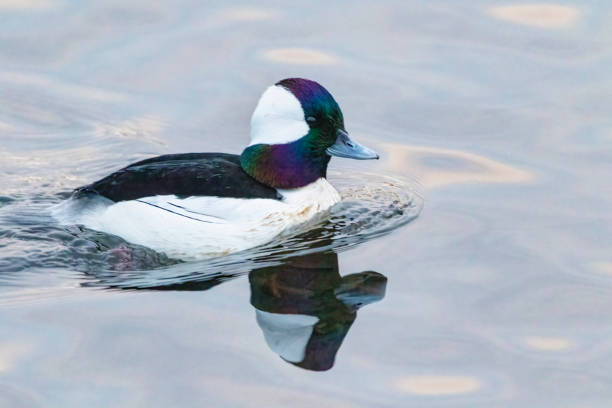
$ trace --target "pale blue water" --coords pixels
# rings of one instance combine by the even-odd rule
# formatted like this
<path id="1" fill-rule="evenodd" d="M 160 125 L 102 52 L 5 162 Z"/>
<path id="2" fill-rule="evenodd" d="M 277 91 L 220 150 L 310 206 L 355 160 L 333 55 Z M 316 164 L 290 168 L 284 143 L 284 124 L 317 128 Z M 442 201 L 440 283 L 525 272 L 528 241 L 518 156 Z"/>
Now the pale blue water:
<path id="1" fill-rule="evenodd" d="M 56 0 L 0 1 L 0 407 L 259 407 L 263 406 L 380 407 L 608 407 L 612 401 L 612 183 L 612 6 L 598 1 L 531 4 L 492 1 L 312 2 L 298 4 L 264 1 L 252 6 L 222 2 L 75 2 Z M 208 151 L 239 152 L 247 144 L 249 117 L 264 87 L 291 75 L 321 81 L 337 98 L 352 136 L 380 152 L 379 162 L 332 161 L 331 179 L 349 199 L 323 228 L 284 243 L 289 249 L 270 248 L 197 264 L 185 264 L 103 234 L 55 225 L 44 210 L 76 188 L 140 158 L 171 152 Z M 280 358 L 295 354 L 276 343 L 265 313 L 318 318 L 312 336 L 301 367 Z"/>

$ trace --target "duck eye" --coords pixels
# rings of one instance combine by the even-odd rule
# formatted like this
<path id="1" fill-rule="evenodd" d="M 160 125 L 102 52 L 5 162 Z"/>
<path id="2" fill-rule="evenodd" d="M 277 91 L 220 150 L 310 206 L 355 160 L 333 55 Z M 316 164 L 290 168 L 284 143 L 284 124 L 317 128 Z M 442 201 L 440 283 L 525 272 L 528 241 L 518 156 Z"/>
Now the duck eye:
<path id="1" fill-rule="evenodd" d="M 306 119 L 307 122 L 310 123 L 314 123 L 318 120 L 313 116 L 308 116 Z"/>

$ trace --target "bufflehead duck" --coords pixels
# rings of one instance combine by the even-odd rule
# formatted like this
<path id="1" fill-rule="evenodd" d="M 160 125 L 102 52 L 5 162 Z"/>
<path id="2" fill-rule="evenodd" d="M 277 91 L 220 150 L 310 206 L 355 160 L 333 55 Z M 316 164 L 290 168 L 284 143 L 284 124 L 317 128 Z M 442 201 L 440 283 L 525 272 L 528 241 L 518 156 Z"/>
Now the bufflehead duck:
<path id="1" fill-rule="evenodd" d="M 350 139 L 345 127 L 342 112 L 331 94 L 317 82 L 299 78 L 288 78 L 280 81 L 266 90 L 261 97 L 251 118 L 251 142 L 241 154 L 209 153 L 169 154 L 136 162 L 89 185 L 76 189 L 71 198 L 54 209 L 53 213 L 63 224 L 81 224 L 91 229 L 117 235 L 132 243 L 145 246 L 179 259 L 189 260 L 217 256 L 258 246 L 327 210 L 341 199 L 339 194 L 326 179 L 327 166 L 331 156 L 359 159 L 379 159 L 374 151 Z"/>

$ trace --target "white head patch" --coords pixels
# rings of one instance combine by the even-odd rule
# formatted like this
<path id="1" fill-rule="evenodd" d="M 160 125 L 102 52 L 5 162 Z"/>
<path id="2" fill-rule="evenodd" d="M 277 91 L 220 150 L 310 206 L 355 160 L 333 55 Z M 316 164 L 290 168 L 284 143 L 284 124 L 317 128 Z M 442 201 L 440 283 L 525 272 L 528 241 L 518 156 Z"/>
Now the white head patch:
<path id="1" fill-rule="evenodd" d="M 309 131 L 309 127 L 304 118 L 304 113 L 299 101 L 291 92 L 280 86 L 271 86 L 263 93 L 251 118 L 251 141 L 250 145 L 259 144 L 284 144 L 292 142 L 306 135 Z"/>

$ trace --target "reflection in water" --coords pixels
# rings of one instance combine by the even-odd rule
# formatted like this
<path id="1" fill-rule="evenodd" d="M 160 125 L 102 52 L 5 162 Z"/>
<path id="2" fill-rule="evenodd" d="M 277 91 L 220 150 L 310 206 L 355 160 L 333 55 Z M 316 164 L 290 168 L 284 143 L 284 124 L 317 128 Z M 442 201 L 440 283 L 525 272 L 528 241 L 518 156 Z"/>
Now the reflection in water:
<path id="1" fill-rule="evenodd" d="M 579 10 L 570 6 L 554 4 L 523 4 L 519 5 L 510 5 L 493 7 L 487 11 L 494 17 L 520 24 L 543 28 L 565 28 L 573 26 L 576 22 L 580 14 Z"/>
<path id="2" fill-rule="evenodd" d="M 477 378 L 466 376 L 444 376 L 425 375 L 421 376 L 412 376 L 403 378 L 397 382 L 397 388 L 405 392 L 416 395 L 421 395 L 426 396 L 464 394 L 473 392 L 481 388 L 480 382 Z"/>
<path id="3" fill-rule="evenodd" d="M 535 350 L 546 351 L 561 351 L 569 349 L 572 345 L 571 341 L 567 339 L 563 338 L 555 337 L 527 337 L 525 340 L 526 345 L 530 348 Z"/>
<path id="4" fill-rule="evenodd" d="M 145 142 L 166 146 L 166 144 L 162 138 L 161 133 L 164 127 L 164 122 L 160 119 L 154 116 L 146 115 L 145 116 L 137 117 L 123 121 L 119 123 L 98 123 L 94 124 L 93 135 L 98 138 L 106 138 L 115 136 L 121 138 L 134 139 L 140 142 Z"/>
<path id="5" fill-rule="evenodd" d="M 272 49 L 263 53 L 264 58 L 272 61 L 292 64 L 309 65 L 329 65 L 337 63 L 337 58 L 327 53 L 320 51 L 311 49 L 299 48 L 280 48 L 278 49 Z"/>
<path id="6" fill-rule="evenodd" d="M 0 9 L 6 10 L 25 11 L 41 11 L 49 9 L 58 4 L 51 0 L 0 0 Z"/>
<path id="7" fill-rule="evenodd" d="M 368 271 L 341 276 L 339 272 L 337 254 L 331 250 L 289 257 L 277 264 L 252 269 L 249 273 L 251 292 L 251 302 L 256 312 L 256 320 L 270 349 L 286 361 L 300 367 L 315 371 L 328 370 L 333 366 L 336 354 L 355 319 L 358 309 L 367 304 L 381 300 L 385 294 L 387 278 L 380 273 Z M 195 291 L 207 290 L 239 275 L 226 272 L 222 274 L 209 274 L 193 280 L 175 281 L 167 284 L 121 287 L 125 289 Z M 113 282 L 115 278 L 108 276 L 109 271 L 98 277 L 101 282 Z"/>
<path id="8" fill-rule="evenodd" d="M 602 262 L 593 262 L 592 265 L 596 271 L 602 274 L 608 275 L 612 275 L 612 262 L 600 261 Z"/>
<path id="9" fill-rule="evenodd" d="M 86 86 L 63 81 L 49 76 L 18 72 L 6 71 L 0 71 L 0 81 L 15 87 L 29 87 L 35 91 L 58 95 L 64 98 L 71 99 L 80 99 L 84 100 L 111 103 L 116 103 L 125 99 L 125 95 L 117 92 L 90 86 Z"/>
<path id="10" fill-rule="evenodd" d="M 425 146 L 411 146 L 394 143 L 382 143 L 383 148 L 388 156 L 391 169 L 397 172 L 408 171 L 415 176 L 426 188 L 432 188 L 461 183 L 524 183 L 533 179 L 532 174 L 519 168 L 496 161 L 486 157 L 469 152 Z"/>
<path id="11" fill-rule="evenodd" d="M 20 358 L 27 353 L 29 347 L 25 344 L 17 343 L 0 343 L 0 374 L 11 369 Z"/>
<path id="12" fill-rule="evenodd" d="M 257 322 L 263 333 L 268 346 L 284 360 L 302 368 L 318 371 L 327 370 L 333 366 L 336 353 L 356 317 L 357 310 L 364 305 L 380 300 L 384 297 L 387 279 L 381 274 L 369 271 L 343 276 L 339 275 L 337 255 L 332 251 L 290 258 L 281 265 L 252 270 L 249 276 L 251 287 L 251 304 L 255 307 Z"/>
<path id="13" fill-rule="evenodd" d="M 277 15 L 274 10 L 270 9 L 251 7 L 233 7 L 228 9 L 224 10 L 220 17 L 225 20 L 232 21 L 244 22 L 266 20 L 272 18 Z"/>

